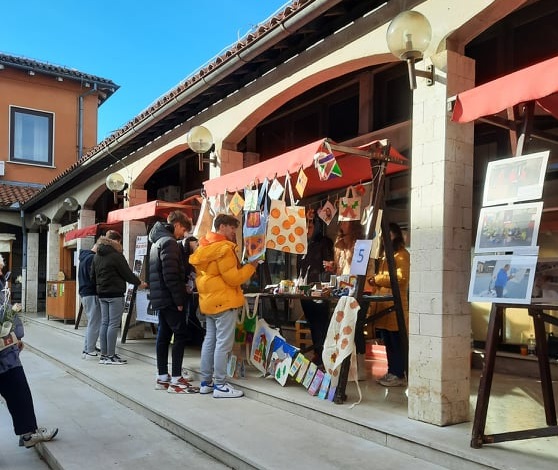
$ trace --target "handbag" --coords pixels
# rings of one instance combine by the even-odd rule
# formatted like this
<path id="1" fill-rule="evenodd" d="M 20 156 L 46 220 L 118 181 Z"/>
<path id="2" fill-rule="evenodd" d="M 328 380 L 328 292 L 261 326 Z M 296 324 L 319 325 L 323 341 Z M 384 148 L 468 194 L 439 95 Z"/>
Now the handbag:
<path id="1" fill-rule="evenodd" d="M 266 248 L 290 253 L 301 254 L 306 254 L 307 250 L 307 239 L 306 216 L 304 207 L 294 205 L 294 199 L 289 175 L 286 176 L 285 183 L 285 189 L 282 199 L 272 200 L 271 202 L 266 233 Z M 287 206 L 285 200 L 285 195 L 288 191 L 292 206 Z"/>
<path id="2" fill-rule="evenodd" d="M 338 221 L 345 221 L 360 220 L 361 216 L 362 201 L 360 196 L 355 196 L 355 191 L 353 186 L 349 186 L 346 191 L 345 196 L 339 199 L 339 208 Z"/>
<path id="3" fill-rule="evenodd" d="M 245 212 L 243 230 L 244 252 L 242 258 L 251 262 L 265 257 L 266 224 L 268 217 L 267 192 L 268 182 L 265 178 L 260 191 L 256 206 L 256 210 Z"/>

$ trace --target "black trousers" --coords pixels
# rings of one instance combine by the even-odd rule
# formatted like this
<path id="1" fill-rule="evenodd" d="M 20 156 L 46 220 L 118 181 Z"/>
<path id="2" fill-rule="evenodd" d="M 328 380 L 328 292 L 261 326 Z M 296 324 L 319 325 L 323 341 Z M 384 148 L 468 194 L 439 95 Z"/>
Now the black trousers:
<path id="1" fill-rule="evenodd" d="M 25 374 L 23 367 L 19 366 L 8 370 L 0 375 L 0 394 L 6 402 L 7 406 L 12 418 L 14 431 L 16 435 L 21 435 L 33 432 L 37 429 L 37 425 L 32 396 Z"/>
<path id="2" fill-rule="evenodd" d="M 318 357 L 319 364 L 321 364 L 323 345 L 326 337 L 329 324 L 329 306 L 327 302 L 320 302 L 320 303 L 310 300 L 301 300 L 301 305 L 306 319 L 309 325 L 314 349 L 314 351 Z"/>
<path id="3" fill-rule="evenodd" d="M 174 333 L 174 339 L 172 349 L 172 369 L 171 376 L 176 377 L 182 375 L 182 366 L 185 346 L 188 338 L 187 315 L 187 311 L 179 311 L 174 308 L 159 309 L 159 319 L 156 343 L 156 350 L 158 374 L 163 375 L 168 373 L 168 352 L 171 339 Z"/>

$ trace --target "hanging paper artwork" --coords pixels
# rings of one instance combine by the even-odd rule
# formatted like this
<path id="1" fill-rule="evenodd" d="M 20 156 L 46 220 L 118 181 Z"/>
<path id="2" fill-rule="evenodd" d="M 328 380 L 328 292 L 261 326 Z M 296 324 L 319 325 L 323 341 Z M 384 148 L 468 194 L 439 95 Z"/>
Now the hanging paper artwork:
<path id="1" fill-rule="evenodd" d="M 242 212 L 244 205 L 244 200 L 237 191 L 232 198 L 228 206 L 233 215 L 237 216 Z"/>
<path id="2" fill-rule="evenodd" d="M 319 152 L 314 155 L 314 164 L 318 171 L 319 178 L 321 181 L 325 181 L 336 178 L 342 177 L 342 172 L 333 153 Z"/>
<path id="3" fill-rule="evenodd" d="M 346 191 L 345 196 L 339 199 L 339 212 L 338 221 L 345 221 L 360 220 L 361 216 L 361 211 L 362 203 L 361 196 L 355 196 L 356 191 L 354 190 L 353 186 L 349 186 Z"/>
<path id="4" fill-rule="evenodd" d="M 298 174 L 297 181 L 295 187 L 300 197 L 303 197 L 304 193 L 308 180 L 308 178 L 305 173 L 303 169 L 301 168 Z"/>
<path id="5" fill-rule="evenodd" d="M 257 186 L 255 189 L 245 188 L 244 191 L 244 210 L 245 212 L 258 210 L 258 191 Z"/>
<path id="6" fill-rule="evenodd" d="M 318 216 L 328 225 L 331 223 L 337 211 L 334 205 L 328 200 L 324 204 L 318 211 Z"/>
<path id="7" fill-rule="evenodd" d="M 284 191 L 284 188 L 276 177 L 274 179 L 270 186 L 268 191 L 268 195 L 271 200 L 277 200 L 282 196 Z"/>

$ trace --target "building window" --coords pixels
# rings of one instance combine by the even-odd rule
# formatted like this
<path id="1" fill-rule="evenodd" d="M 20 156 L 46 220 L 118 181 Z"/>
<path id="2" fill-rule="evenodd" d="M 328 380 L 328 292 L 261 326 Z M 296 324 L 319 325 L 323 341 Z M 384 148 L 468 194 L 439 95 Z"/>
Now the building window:
<path id="1" fill-rule="evenodd" d="M 11 107 L 10 114 L 10 161 L 40 165 L 53 166 L 53 114 L 44 112 L 15 107 Z"/>

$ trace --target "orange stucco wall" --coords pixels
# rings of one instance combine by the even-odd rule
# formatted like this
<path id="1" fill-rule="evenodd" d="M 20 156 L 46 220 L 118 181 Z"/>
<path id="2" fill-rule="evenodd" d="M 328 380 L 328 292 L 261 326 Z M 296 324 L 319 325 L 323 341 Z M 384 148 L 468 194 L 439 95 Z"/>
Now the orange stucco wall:
<path id="1" fill-rule="evenodd" d="M 26 72 L 6 67 L 0 73 L 0 160 L 5 161 L 5 175 L 0 177 L 6 181 L 47 183 L 77 161 L 78 151 L 78 97 L 90 90 L 74 80 L 66 79 L 59 83 L 54 76 L 44 75 L 38 72 L 32 77 Z M 54 117 L 53 167 L 47 167 L 9 162 L 9 134 L 10 106 L 14 106 L 53 113 Z M 97 125 L 97 94 L 93 93 L 83 98 L 83 154 L 96 145 Z"/>

